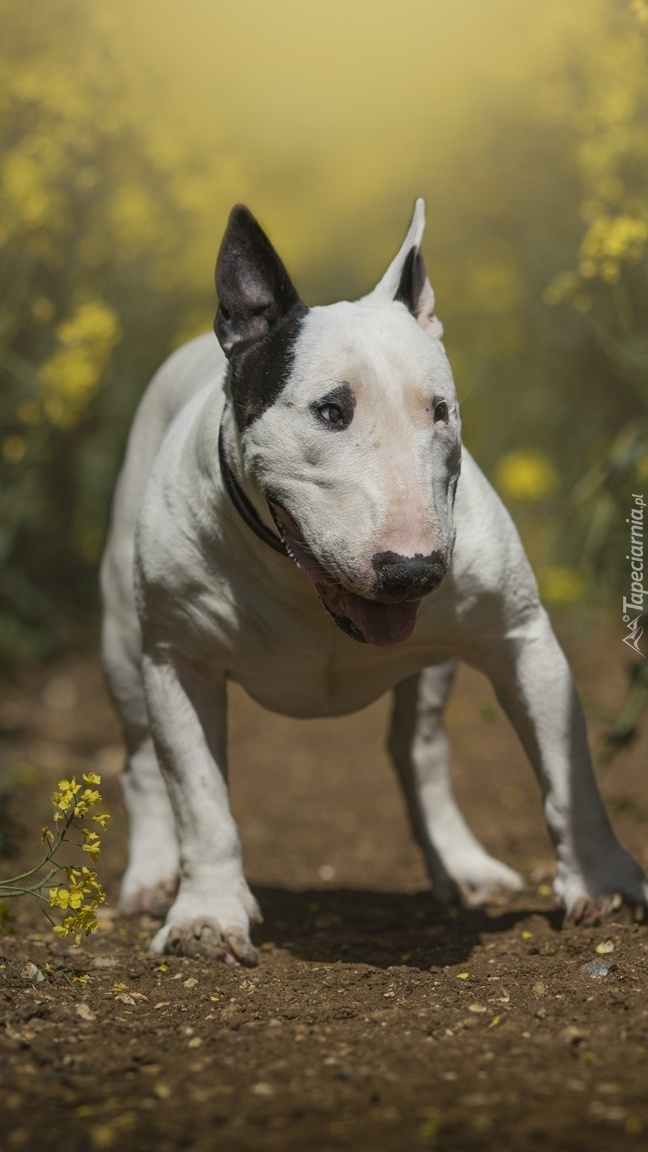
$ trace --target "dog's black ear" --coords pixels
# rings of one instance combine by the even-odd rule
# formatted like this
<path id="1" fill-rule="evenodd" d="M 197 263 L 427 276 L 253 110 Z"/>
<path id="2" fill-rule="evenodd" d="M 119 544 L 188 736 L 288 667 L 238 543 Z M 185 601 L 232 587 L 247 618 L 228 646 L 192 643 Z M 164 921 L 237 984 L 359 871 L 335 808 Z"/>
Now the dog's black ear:
<path id="1" fill-rule="evenodd" d="M 435 319 L 434 314 L 434 294 L 429 281 L 422 252 L 417 247 L 412 247 L 406 255 L 394 299 L 404 304 L 423 326 L 427 328 L 427 321 Z"/>
<path id="2" fill-rule="evenodd" d="M 301 302 L 284 266 L 269 240 L 246 206 L 237 205 L 232 209 L 217 259 L 215 277 L 219 304 L 214 324 L 214 330 L 225 353 L 229 357 L 240 349 L 265 336 Z"/>
<path id="3" fill-rule="evenodd" d="M 416 202 L 413 218 L 406 238 L 397 255 L 378 284 L 368 296 L 364 297 L 364 301 L 381 304 L 396 301 L 405 304 L 422 328 L 439 340 L 443 334 L 443 327 L 435 312 L 435 299 L 433 290 L 428 278 L 421 248 L 425 223 L 425 209 L 423 199 Z"/>

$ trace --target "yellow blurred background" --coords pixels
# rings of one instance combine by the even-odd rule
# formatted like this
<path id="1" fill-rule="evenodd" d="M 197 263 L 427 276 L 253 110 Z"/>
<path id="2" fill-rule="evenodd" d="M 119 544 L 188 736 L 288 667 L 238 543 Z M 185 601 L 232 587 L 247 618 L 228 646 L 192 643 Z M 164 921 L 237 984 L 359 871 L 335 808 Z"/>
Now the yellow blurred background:
<path id="1" fill-rule="evenodd" d="M 281 0 L 272 6 L 253 0 L 245 5 L 171 0 L 111 0 L 100 19 L 129 85 L 130 114 L 159 157 L 176 168 L 195 214 L 191 249 L 192 275 L 208 275 L 231 203 L 244 199 L 263 220 L 293 270 L 314 292 L 333 263 L 339 280 L 328 289 L 333 297 L 379 276 L 406 225 L 415 196 L 424 195 L 429 202 L 431 244 L 452 223 L 434 210 L 452 200 L 463 183 L 478 184 L 479 141 L 497 131 L 493 121 L 512 108 L 531 121 L 541 117 L 548 123 L 581 116 L 562 74 L 569 44 L 586 34 L 589 48 L 604 51 L 607 5 L 595 0 L 547 0 L 541 5 L 522 4 L 517 0 L 464 0 L 452 6 L 439 0 L 304 2 Z M 197 161 L 210 175 L 200 189 L 193 169 Z M 472 191 L 473 212 L 479 212 L 478 185 Z"/>
<path id="2" fill-rule="evenodd" d="M 526 6 L 517 0 L 465 0 L 453 6 L 438 0 L 407 0 L 398 6 L 385 0 L 332 0 L 326 3 L 282 0 L 272 6 L 256 0 L 242 6 L 191 0 L 180 5 L 172 0 L 112 0 L 111 18 L 121 54 L 140 81 L 134 92 L 134 115 L 145 130 L 176 156 L 181 148 L 201 153 L 209 164 L 217 161 L 218 178 L 205 209 L 206 242 L 216 243 L 232 200 L 251 198 L 297 271 L 317 280 L 310 267 L 337 244 L 335 226 L 356 229 L 362 249 L 380 217 L 378 206 L 399 196 L 402 227 L 415 195 L 432 195 L 457 157 L 456 139 L 479 131 L 486 96 L 512 102 L 546 71 L 548 48 L 563 24 L 560 2 Z M 375 232 L 370 250 L 375 247 L 375 275 L 389 256 L 398 237 Z M 573 6 L 584 20 L 592 5 L 579 0 Z"/>
<path id="3" fill-rule="evenodd" d="M 622 534 L 627 494 L 648 480 L 646 437 L 648 178 L 647 0 L 546 0 L 540 5 L 511 0 L 438 0 L 220 3 L 203 0 L 108 0 L 94 7 L 79 0 L 34 0 L 28 7 L 0 0 L 0 560 L 0 655 L 8 661 L 42 655 L 58 643 L 74 617 L 92 608 L 109 498 L 133 409 L 153 369 L 171 348 L 212 323 L 214 261 L 230 207 L 245 201 L 266 228 L 308 304 L 362 294 L 379 278 L 404 236 L 415 197 L 424 195 L 429 209 L 425 252 L 462 403 L 466 442 L 498 486 L 520 524 L 548 602 L 570 605 L 598 599 L 612 611 L 624 579 Z"/>

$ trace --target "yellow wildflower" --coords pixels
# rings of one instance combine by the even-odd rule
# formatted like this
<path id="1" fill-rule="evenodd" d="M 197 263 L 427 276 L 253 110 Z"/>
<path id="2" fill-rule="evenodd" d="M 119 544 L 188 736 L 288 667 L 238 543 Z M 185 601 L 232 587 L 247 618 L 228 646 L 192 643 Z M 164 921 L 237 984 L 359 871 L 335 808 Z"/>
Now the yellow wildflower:
<path id="1" fill-rule="evenodd" d="M 49 901 L 50 907 L 57 907 L 65 910 L 66 908 L 80 909 L 83 903 L 84 892 L 79 888 L 68 889 L 61 887 L 50 889 L 49 894 Z"/>
<path id="2" fill-rule="evenodd" d="M 59 821 L 65 818 L 65 816 L 74 805 L 76 796 L 81 789 L 81 785 L 77 783 L 76 778 L 72 776 L 71 780 L 61 780 L 58 785 L 59 791 L 52 793 L 52 802 L 54 806 L 54 817 L 55 821 Z"/>
<path id="3" fill-rule="evenodd" d="M 9 464 L 16 464 L 21 462 L 25 456 L 27 451 L 27 443 L 23 436 L 15 434 L 7 437 L 2 443 L 2 454 Z"/>
<path id="4" fill-rule="evenodd" d="M 96 832 L 83 829 L 83 834 L 85 842 L 82 846 L 82 850 L 90 855 L 92 862 L 95 863 L 99 855 L 101 846 L 99 837 Z"/>
<path id="5" fill-rule="evenodd" d="M 74 795 L 80 791 L 81 785 L 77 783 L 76 778 L 73 776 L 70 781 L 64 779 L 59 781 L 58 784 L 59 789 L 63 792 L 70 792 Z"/>
<path id="6" fill-rule="evenodd" d="M 543 599 L 549 603 L 562 604 L 574 603 L 583 597 L 585 589 L 585 584 L 582 576 L 576 568 L 568 566 L 548 566 L 540 572 L 539 579 L 540 589 Z"/>
<path id="7" fill-rule="evenodd" d="M 59 347 L 41 368 L 43 407 L 46 415 L 52 423 L 64 428 L 74 425 L 96 390 L 113 348 L 120 338 L 121 333 L 116 315 L 102 300 L 93 300 L 80 304 L 70 318 L 57 327 L 56 333 L 59 341 Z"/>
<path id="8" fill-rule="evenodd" d="M 520 449 L 509 453 L 500 459 L 495 470 L 495 482 L 497 487 L 506 498 L 528 501 L 541 500 L 555 491 L 558 485 L 558 478 L 552 463 L 544 453 L 530 449 Z"/>
<path id="9" fill-rule="evenodd" d="M 546 303 L 553 305 L 560 304 L 573 298 L 574 294 L 578 291 L 580 284 L 578 276 L 572 272 L 563 272 L 554 277 L 544 292 L 543 297 Z"/>
<path id="10" fill-rule="evenodd" d="M 77 819 L 86 815 L 89 810 L 101 801 L 101 794 L 96 790 L 86 788 L 81 795 L 76 800 L 74 811 L 74 815 Z"/>

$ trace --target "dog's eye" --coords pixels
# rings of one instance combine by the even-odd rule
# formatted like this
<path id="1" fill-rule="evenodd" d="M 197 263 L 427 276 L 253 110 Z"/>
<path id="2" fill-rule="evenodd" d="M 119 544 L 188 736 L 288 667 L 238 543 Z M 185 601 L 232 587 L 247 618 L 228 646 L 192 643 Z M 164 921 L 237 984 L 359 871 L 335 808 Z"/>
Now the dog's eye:
<path id="1" fill-rule="evenodd" d="M 322 404 L 318 409 L 320 416 L 327 422 L 336 427 L 344 427 L 345 423 L 344 415 L 342 411 L 338 406 L 331 404 Z"/>
<path id="2" fill-rule="evenodd" d="M 349 385 L 345 382 L 338 385 L 325 395 L 320 397 L 312 403 L 311 410 L 318 420 L 324 424 L 330 431 L 340 431 L 347 428 L 353 420 L 355 405 L 355 397 Z"/>
<path id="3" fill-rule="evenodd" d="M 434 409 L 434 422 L 438 423 L 442 422 L 447 424 L 449 416 L 447 403 L 445 401 L 436 402 Z"/>

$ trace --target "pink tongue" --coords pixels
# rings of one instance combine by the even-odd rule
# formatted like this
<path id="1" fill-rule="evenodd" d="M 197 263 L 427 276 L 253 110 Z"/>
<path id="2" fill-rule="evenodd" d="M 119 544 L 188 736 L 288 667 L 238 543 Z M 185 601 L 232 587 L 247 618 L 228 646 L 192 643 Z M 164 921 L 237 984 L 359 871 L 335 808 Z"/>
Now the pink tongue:
<path id="1" fill-rule="evenodd" d="M 315 584 L 322 600 L 334 614 L 351 620 L 366 642 L 378 646 L 383 646 L 400 643 L 408 639 L 414 630 L 420 601 L 395 604 L 387 604 L 375 602 L 343 589 L 341 585 L 334 582 L 305 546 L 298 529 L 285 509 L 275 504 L 275 510 L 282 527 L 281 535 L 288 553 L 296 563 Z"/>
<path id="2" fill-rule="evenodd" d="M 368 600 L 350 592 L 343 592 L 343 614 L 351 620 L 362 634 L 367 643 L 382 646 L 399 643 L 408 639 L 414 630 L 420 601 L 416 601 L 396 604 L 384 604 Z"/>

